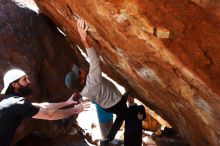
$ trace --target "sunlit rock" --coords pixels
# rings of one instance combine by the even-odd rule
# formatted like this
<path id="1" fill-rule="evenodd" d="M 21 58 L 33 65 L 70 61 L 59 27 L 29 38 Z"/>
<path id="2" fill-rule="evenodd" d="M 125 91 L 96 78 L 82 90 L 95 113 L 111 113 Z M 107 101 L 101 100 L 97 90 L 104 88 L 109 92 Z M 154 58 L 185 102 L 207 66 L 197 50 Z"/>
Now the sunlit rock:
<path id="1" fill-rule="evenodd" d="M 35 0 L 40 8 L 41 12 L 50 17 L 67 35 L 71 40 L 78 43 L 82 47 L 76 28 L 76 18 L 79 16 L 86 20 L 90 27 L 90 37 L 89 42 L 94 46 L 101 56 L 103 64 L 103 69 L 107 74 L 127 88 L 131 89 L 138 98 L 164 118 L 173 126 L 175 130 L 193 146 L 215 146 L 219 145 L 220 132 L 220 96 L 220 90 L 219 86 L 220 82 L 220 28 L 220 2 L 212 0 L 203 1 L 197 0 L 188 1 L 176 0 L 172 1 L 162 0 L 134 0 L 130 1 L 126 0 L 120 0 L 116 1 L 110 0 L 75 0 L 69 1 L 47 0 Z"/>

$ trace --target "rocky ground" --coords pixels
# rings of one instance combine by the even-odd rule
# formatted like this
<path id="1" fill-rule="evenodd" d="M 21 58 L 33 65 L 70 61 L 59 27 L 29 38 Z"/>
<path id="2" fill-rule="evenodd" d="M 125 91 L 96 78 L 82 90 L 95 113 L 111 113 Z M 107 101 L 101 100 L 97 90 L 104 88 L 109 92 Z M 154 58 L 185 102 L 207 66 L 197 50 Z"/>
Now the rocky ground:
<path id="1" fill-rule="evenodd" d="M 88 141 L 91 146 L 99 145 L 99 143 L 101 139 L 101 134 L 99 129 L 98 118 L 97 120 L 96 110 L 94 106 L 92 106 L 90 110 L 86 112 L 80 114 L 77 120 L 81 128 L 82 127 L 84 129 L 87 136 L 86 137 Z M 111 146 L 123 146 L 123 141 L 124 137 L 123 136 L 124 130 L 124 126 L 123 124 L 121 128 L 118 132 L 114 141 L 111 142 Z M 156 146 L 156 143 L 151 139 L 152 138 L 148 135 L 152 133 L 149 132 L 143 132 L 143 146 Z"/>

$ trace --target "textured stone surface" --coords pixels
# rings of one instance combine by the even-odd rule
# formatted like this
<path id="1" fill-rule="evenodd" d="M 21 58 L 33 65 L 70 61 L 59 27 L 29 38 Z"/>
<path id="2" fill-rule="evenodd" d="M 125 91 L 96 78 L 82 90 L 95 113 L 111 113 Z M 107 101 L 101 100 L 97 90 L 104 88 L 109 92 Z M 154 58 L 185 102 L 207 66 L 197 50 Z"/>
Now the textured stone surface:
<path id="1" fill-rule="evenodd" d="M 220 2 L 215 0 L 183 0 L 117 0 L 67 0 L 63 1 L 55 0 L 35 0 L 43 13 L 48 15 L 71 39 L 76 42 L 80 41 L 76 29 L 74 17 L 77 15 L 86 20 L 90 26 L 90 41 L 101 55 L 104 69 L 106 73 L 125 86 L 131 88 L 134 92 L 142 101 L 171 123 L 181 136 L 185 137 L 192 146 L 216 146 L 220 144 L 220 96 L 220 91 L 219 87 L 220 81 L 220 43 Z"/>
<path id="2" fill-rule="evenodd" d="M 64 101 L 70 96 L 71 92 L 64 86 L 64 79 L 65 75 L 72 67 L 73 62 L 77 63 L 76 56 L 67 42 L 52 22 L 44 16 L 24 7 L 19 6 L 12 1 L 8 0 L 0 0 L 0 74 L 0 78 L 2 79 L 4 74 L 8 69 L 16 67 L 16 68 L 20 68 L 26 71 L 30 78 L 33 86 L 33 95 L 29 99 L 35 102 L 40 102 L 44 101 L 51 102 Z M 16 135 L 15 141 L 19 140 L 33 131 L 37 131 L 42 134 L 53 138 L 64 134 L 72 123 L 71 120 L 64 125 L 61 121 L 54 121 L 28 120 L 20 126 Z M 2 80 L 0 83 L 1 89 L 3 86 Z M 74 48 L 75 44 L 71 47 Z"/>

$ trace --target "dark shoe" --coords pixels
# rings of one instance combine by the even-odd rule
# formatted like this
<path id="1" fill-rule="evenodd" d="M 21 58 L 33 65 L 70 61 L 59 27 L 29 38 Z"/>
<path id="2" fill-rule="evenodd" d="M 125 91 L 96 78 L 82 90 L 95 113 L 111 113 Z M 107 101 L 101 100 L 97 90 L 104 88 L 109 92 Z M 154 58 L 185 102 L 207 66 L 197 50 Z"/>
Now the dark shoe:
<path id="1" fill-rule="evenodd" d="M 109 146 L 109 140 L 102 140 L 104 141 L 100 141 L 100 146 Z"/>

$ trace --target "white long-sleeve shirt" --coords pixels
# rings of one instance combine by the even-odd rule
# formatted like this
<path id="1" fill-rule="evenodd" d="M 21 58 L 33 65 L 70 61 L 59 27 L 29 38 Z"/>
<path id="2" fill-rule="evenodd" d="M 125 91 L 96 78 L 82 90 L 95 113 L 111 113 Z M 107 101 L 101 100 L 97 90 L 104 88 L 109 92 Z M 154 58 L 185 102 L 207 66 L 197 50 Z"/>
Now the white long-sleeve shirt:
<path id="1" fill-rule="evenodd" d="M 115 105 L 121 100 L 122 96 L 121 94 L 114 84 L 108 80 L 103 77 L 102 78 L 102 73 L 101 69 L 100 62 L 99 58 L 94 48 L 90 48 L 86 49 L 90 66 L 88 76 L 87 74 L 86 84 L 81 93 L 80 94 L 85 97 L 90 98 L 93 100 L 95 100 L 101 107 L 105 108 L 109 108 Z"/>

